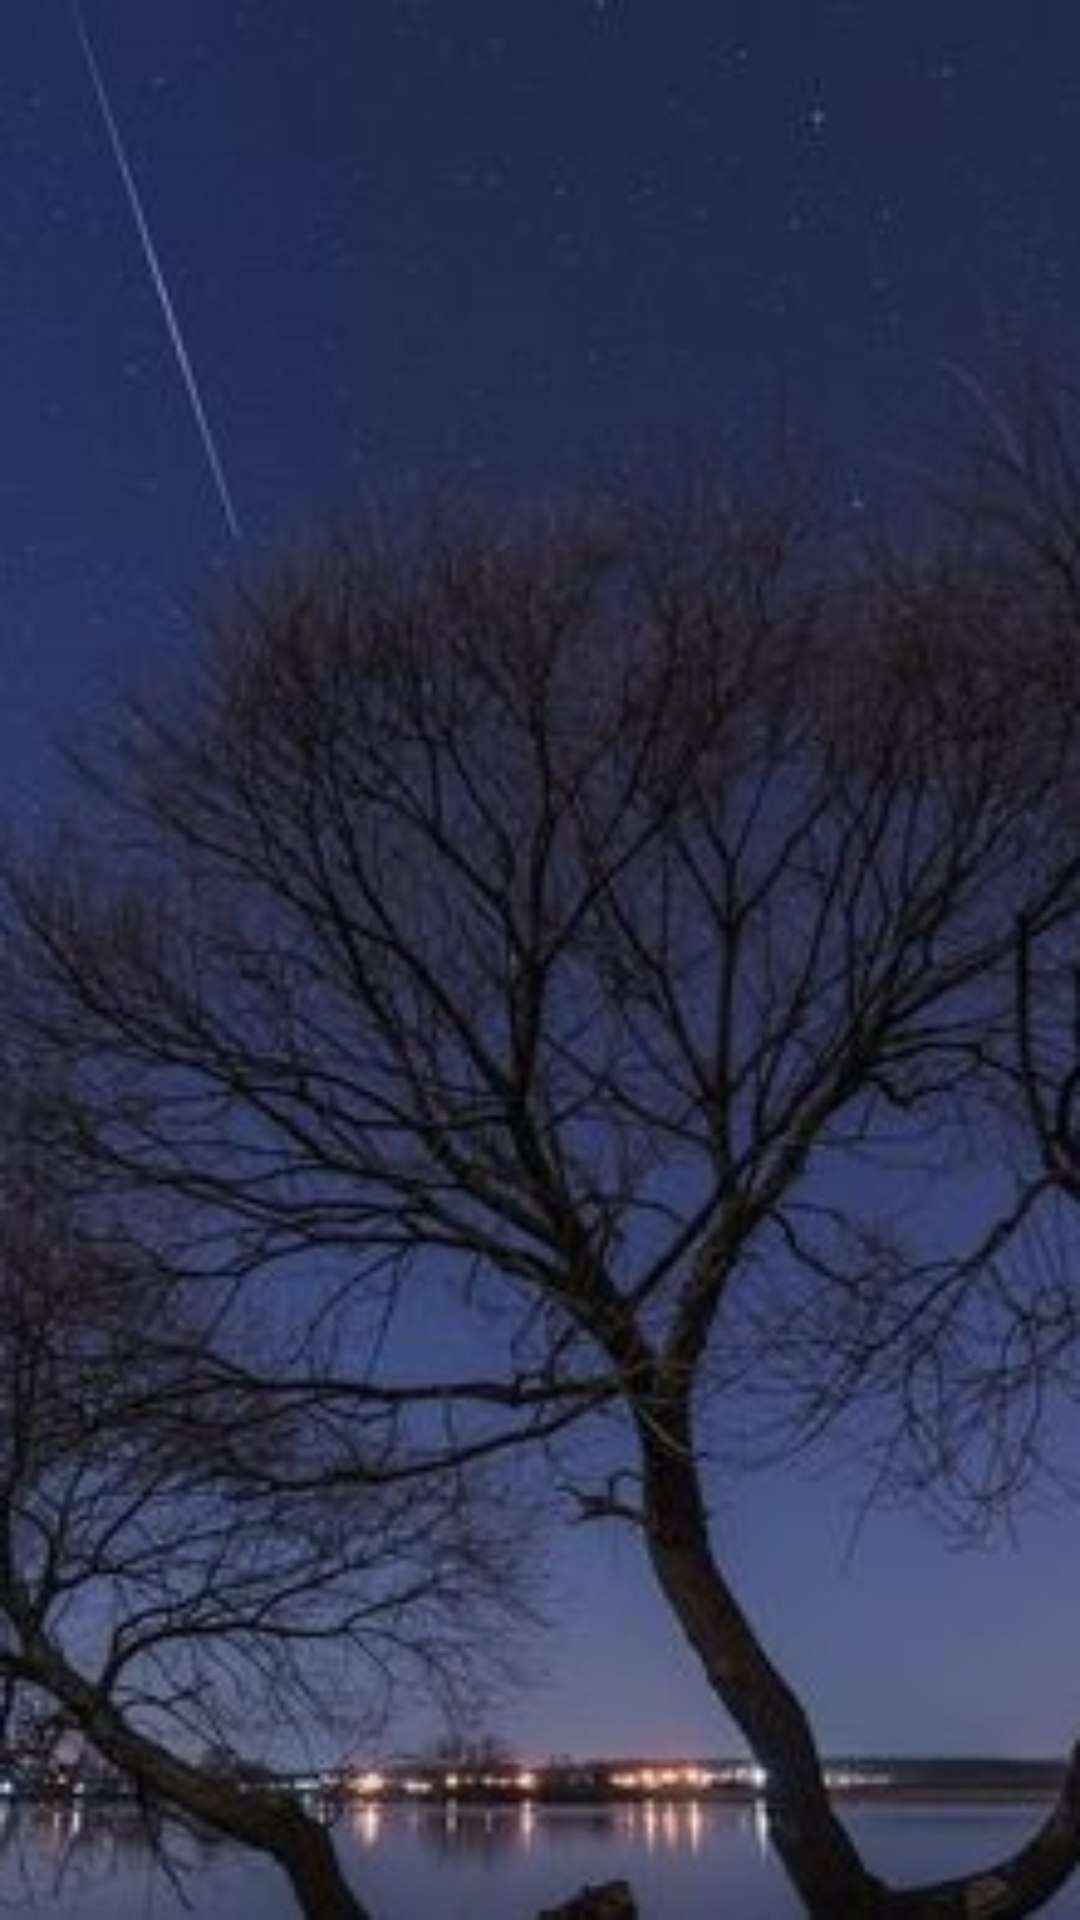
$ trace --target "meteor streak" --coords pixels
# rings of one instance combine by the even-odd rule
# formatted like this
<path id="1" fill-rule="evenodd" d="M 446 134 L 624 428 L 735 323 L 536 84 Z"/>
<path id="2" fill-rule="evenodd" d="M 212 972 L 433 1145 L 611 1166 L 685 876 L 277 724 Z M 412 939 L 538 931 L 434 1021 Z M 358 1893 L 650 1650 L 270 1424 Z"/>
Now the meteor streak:
<path id="1" fill-rule="evenodd" d="M 134 221 L 195 420 L 229 533 L 238 542 L 242 534 L 224 469 L 168 287 L 132 167 L 129 162 L 79 0 L 70 0 L 71 16 L 113 154 L 128 200 Z"/>

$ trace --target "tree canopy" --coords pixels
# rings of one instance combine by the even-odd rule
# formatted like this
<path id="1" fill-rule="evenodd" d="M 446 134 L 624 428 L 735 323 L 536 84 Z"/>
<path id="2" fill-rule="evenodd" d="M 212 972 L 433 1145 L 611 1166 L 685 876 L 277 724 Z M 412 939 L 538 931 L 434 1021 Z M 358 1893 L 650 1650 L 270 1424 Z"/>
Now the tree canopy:
<path id="1" fill-rule="evenodd" d="M 215 1649 L 255 1593 L 261 1621 L 287 1619 L 288 1556 L 299 1533 L 304 1621 L 349 1626 L 350 1554 L 371 1511 L 395 1589 L 415 1529 L 436 1540 L 470 1474 L 553 1460 L 579 1514 L 628 1524 L 707 1678 L 766 1770 L 773 1837 L 810 1914 L 968 1914 L 975 1880 L 892 1892 L 866 1867 L 830 1806 L 809 1721 L 728 1582 L 709 1522 L 733 1408 L 764 1450 L 801 1445 L 857 1413 L 879 1472 L 993 1513 L 1038 1467 L 1041 1398 L 1074 1364 L 1072 1284 L 1035 1251 L 1040 1224 L 1075 1193 L 1078 646 L 1072 604 L 1046 554 L 987 519 L 911 559 L 883 545 L 853 557 L 816 535 L 797 487 L 737 500 L 696 481 L 677 500 L 600 499 L 560 515 L 508 518 L 439 510 L 397 526 L 375 521 L 299 555 L 227 602 L 180 697 L 138 706 L 119 752 L 87 773 L 87 822 L 48 854 L 9 866 L 9 1057 L 49 1097 L 27 1102 L 19 1126 L 75 1207 L 82 1244 L 123 1249 L 124 1332 L 157 1382 L 148 1444 L 196 1494 L 249 1517 L 195 1593 Z M 1072 1868 L 1080 1841 L 1077 1773 L 1030 1846 L 977 1881 L 985 1914 L 1034 1912 Z M 973 1233 L 910 1198 L 990 1167 Z M 431 1574 L 441 1599 L 472 1547 L 468 1527 Z M 45 1686 L 54 1633 L 50 1599 L 36 1623 Z M 22 1660 L 15 1568 L 2 1602 Z M 193 1316 L 174 1342 L 157 1300 Z M 334 1570 L 325 1596 L 311 1597 L 319 1556 Z"/>

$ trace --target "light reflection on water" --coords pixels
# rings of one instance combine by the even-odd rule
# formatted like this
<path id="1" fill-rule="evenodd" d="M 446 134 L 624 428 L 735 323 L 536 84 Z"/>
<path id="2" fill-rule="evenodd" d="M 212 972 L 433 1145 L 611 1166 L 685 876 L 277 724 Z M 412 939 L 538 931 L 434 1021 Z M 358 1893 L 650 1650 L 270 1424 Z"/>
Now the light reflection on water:
<path id="1" fill-rule="evenodd" d="M 416 1920 L 434 1910 L 446 1920 L 532 1920 L 540 1908 L 566 1898 L 585 1881 L 624 1877 L 635 1887 L 643 1920 L 714 1920 L 718 1911 L 747 1920 L 795 1920 L 798 1912 L 772 1854 L 762 1806 L 652 1800 L 612 1807 L 554 1809 L 528 1800 L 514 1807 L 423 1807 L 358 1803 L 342 1815 L 335 1828 L 341 1858 L 376 1920 Z M 132 1810 L 85 1807 L 2 1807 L 0 1811 L 0 1912 L 63 1920 L 183 1920 L 230 1920 L 257 1913 L 261 1920 L 296 1920 L 288 1889 L 274 1868 L 241 1856 L 220 1842 L 169 1831 L 166 1848 L 191 1905 L 186 1909 L 155 1859 L 144 1827 Z M 1038 1807 L 892 1805 L 852 1807 L 848 1816 L 870 1863 L 898 1881 L 942 1874 L 989 1862 L 1016 1846 L 1042 1815 Z M 1080 1920 L 1080 1886 L 1043 1910 L 1053 1920 Z"/>

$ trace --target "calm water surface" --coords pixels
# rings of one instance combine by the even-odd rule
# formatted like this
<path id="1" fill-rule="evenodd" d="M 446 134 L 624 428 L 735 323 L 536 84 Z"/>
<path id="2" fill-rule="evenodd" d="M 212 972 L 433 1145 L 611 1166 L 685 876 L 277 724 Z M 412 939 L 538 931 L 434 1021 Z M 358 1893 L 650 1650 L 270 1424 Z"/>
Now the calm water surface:
<path id="1" fill-rule="evenodd" d="M 636 1889 L 643 1920 L 795 1920 L 798 1912 L 768 1845 L 762 1818 L 753 1807 L 661 1806 L 582 1811 L 518 1809 L 450 1815 L 404 1808 L 360 1810 L 342 1818 L 336 1830 L 341 1855 L 361 1897 L 379 1920 L 525 1920 L 590 1880 L 626 1877 Z M 90 1813 L 81 1819 L 35 1808 L 10 1815 L 4 1828 L 0 1881 L 0 1912 L 61 1920 L 233 1920 L 296 1920 L 287 1889 L 275 1870 L 221 1848 L 197 1850 L 191 1841 L 171 1841 L 188 1906 L 149 1855 L 135 1822 L 114 1814 Z M 986 1864 L 1014 1847 L 1042 1816 L 1037 1806 L 895 1806 L 850 1808 L 849 1819 L 869 1862 L 895 1881 L 915 1879 Z M 1054 1920 L 1080 1920 L 1080 1882 L 1044 1910 Z"/>

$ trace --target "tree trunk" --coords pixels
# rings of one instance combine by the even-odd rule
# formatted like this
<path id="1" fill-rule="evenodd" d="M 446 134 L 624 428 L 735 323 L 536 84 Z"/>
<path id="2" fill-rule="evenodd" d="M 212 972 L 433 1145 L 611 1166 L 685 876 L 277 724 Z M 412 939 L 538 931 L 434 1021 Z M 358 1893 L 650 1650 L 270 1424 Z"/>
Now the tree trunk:
<path id="1" fill-rule="evenodd" d="M 687 1412 L 680 1404 L 666 1404 L 658 1416 L 655 1401 L 638 1428 L 644 1464 L 646 1543 L 653 1570 L 668 1601 L 703 1664 L 711 1686 L 739 1726 L 767 1776 L 766 1797 L 772 1838 L 808 1912 L 818 1920 L 877 1920 L 885 1887 L 865 1870 L 852 1841 L 830 1807 L 820 1760 L 806 1716 L 795 1695 L 769 1660 L 713 1559 Z"/>
<path id="2" fill-rule="evenodd" d="M 300 1911 L 306 1920 L 372 1920 L 344 1879 L 331 1838 L 326 1830 L 296 1807 L 292 1807 L 277 1843 L 271 1850 L 290 1882 Z"/>
<path id="3" fill-rule="evenodd" d="M 704 1667 L 711 1686 L 742 1731 L 767 1777 L 765 1792 L 770 1835 L 811 1920 L 965 1920 L 1020 1920 L 1043 1907 L 1080 1863 L 1080 1745 L 1074 1751 L 1058 1802 L 1029 1843 L 1007 1860 L 962 1878 L 893 1890 L 868 1871 L 829 1801 L 819 1754 L 802 1705 L 767 1656 L 713 1558 L 687 1408 L 677 1399 L 658 1408 L 655 1398 L 637 1424 L 644 1466 L 646 1547 L 659 1585 Z"/>
<path id="4" fill-rule="evenodd" d="M 97 1750 L 158 1802 L 170 1804 L 217 1833 L 273 1859 L 289 1879 L 303 1920 L 373 1920 L 345 1881 L 330 1836 L 290 1795 L 244 1791 L 240 1786 L 211 1775 L 178 1756 L 130 1724 L 118 1707 L 99 1693 L 44 1635 L 34 1635 L 23 1652 L 26 1677 L 36 1680 L 68 1712 Z"/>
<path id="5" fill-rule="evenodd" d="M 1038 1912 L 1080 1866 L 1080 1743 L 1073 1748 L 1063 1785 L 1054 1807 L 1028 1843 L 1009 1858 L 982 1871 L 950 1881 L 892 1893 L 887 1911 L 890 1920 L 1013 1920 Z"/>

